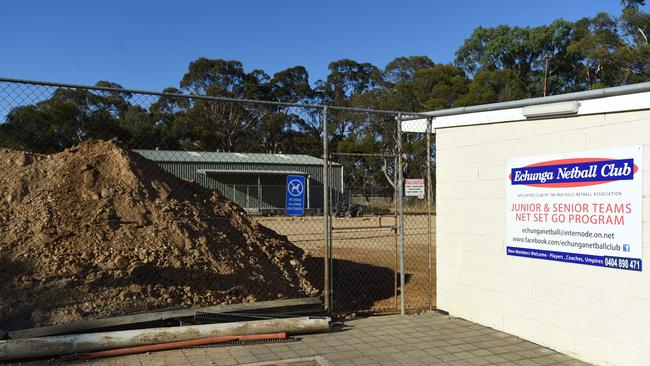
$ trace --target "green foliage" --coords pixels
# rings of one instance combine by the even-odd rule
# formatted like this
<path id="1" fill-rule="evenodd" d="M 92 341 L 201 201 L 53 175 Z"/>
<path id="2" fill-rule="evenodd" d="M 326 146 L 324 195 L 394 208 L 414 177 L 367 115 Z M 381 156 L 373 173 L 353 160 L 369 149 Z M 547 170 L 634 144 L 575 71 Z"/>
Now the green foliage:
<path id="1" fill-rule="evenodd" d="M 493 28 L 477 28 L 456 53 L 456 63 L 469 74 L 473 75 L 480 71 L 487 71 L 510 70 L 520 79 L 526 83 L 530 95 L 541 95 L 545 63 L 545 58 L 552 60 L 553 74 L 557 82 L 553 84 L 559 93 L 572 89 L 573 81 L 571 55 L 567 52 L 573 29 L 572 23 L 561 20 L 557 20 L 549 25 L 522 28 L 503 25 Z"/>
<path id="2" fill-rule="evenodd" d="M 624 9 L 637 9 L 641 6 L 644 6 L 645 4 L 645 0 L 621 0 L 621 4 L 623 5 Z"/>
<path id="3" fill-rule="evenodd" d="M 513 70 L 495 70 L 491 71 L 481 71 L 477 72 L 469 84 L 468 91 L 453 102 L 453 107 L 458 107 L 483 104 L 501 102 L 522 99 L 528 97 L 527 85 L 519 78 Z"/>
<path id="4" fill-rule="evenodd" d="M 353 95 L 360 94 L 377 86 L 380 81 L 381 74 L 377 67 L 369 63 L 361 63 L 348 59 L 344 59 L 332 62 L 328 66 L 330 72 L 325 83 L 325 95 L 332 101 L 337 101 L 343 103 Z"/>
<path id="5" fill-rule="evenodd" d="M 409 57 L 399 57 L 387 64 L 383 72 L 383 81 L 388 85 L 394 85 L 400 82 L 406 82 L 410 81 L 415 73 L 419 70 L 431 68 L 435 65 L 431 59 L 427 56 L 413 56 Z"/>
<path id="6" fill-rule="evenodd" d="M 455 100 L 466 93 L 469 81 L 462 69 L 452 65 L 444 64 L 439 64 L 428 68 L 415 71 L 411 77 L 396 84 L 392 89 L 388 97 L 388 105 L 393 109 L 407 111 L 411 111 L 434 110 L 448 108 L 452 106 Z"/>
<path id="7" fill-rule="evenodd" d="M 493 28 L 477 28 L 456 53 L 456 64 L 468 73 L 476 77 L 478 72 L 495 71 L 512 71 L 522 82 L 526 83 L 529 96 L 542 96 L 544 80 L 547 71 L 548 90 L 549 94 L 554 94 L 635 83 L 650 79 L 650 62 L 648 44 L 648 36 L 650 32 L 650 15 L 639 8 L 645 1 L 633 0 L 624 0 L 622 14 L 617 18 L 601 12 L 592 18 L 584 18 L 574 22 L 557 20 L 548 25 L 521 28 L 504 25 Z"/>

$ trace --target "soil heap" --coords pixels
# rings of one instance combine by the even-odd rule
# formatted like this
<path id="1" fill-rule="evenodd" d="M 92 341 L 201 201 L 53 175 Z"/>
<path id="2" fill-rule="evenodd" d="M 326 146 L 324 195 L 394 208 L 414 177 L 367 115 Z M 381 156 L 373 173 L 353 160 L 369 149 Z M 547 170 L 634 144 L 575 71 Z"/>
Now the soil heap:
<path id="1" fill-rule="evenodd" d="M 204 306 L 315 295 L 316 291 L 308 281 L 303 263 L 304 252 L 283 236 L 255 222 L 236 204 L 197 184 L 178 179 L 116 141 L 86 141 L 75 147 L 53 155 L 43 156 L 0 148 L 0 329 L 14 329 L 170 307 Z"/>

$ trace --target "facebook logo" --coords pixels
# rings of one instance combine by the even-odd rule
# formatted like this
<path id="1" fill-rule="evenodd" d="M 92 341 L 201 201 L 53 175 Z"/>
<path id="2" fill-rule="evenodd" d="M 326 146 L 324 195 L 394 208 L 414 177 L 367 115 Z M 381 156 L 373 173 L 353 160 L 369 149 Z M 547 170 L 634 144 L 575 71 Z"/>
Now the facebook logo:
<path id="1" fill-rule="evenodd" d="M 629 252 L 630 250 L 630 244 L 623 244 L 623 251 L 625 252 Z"/>

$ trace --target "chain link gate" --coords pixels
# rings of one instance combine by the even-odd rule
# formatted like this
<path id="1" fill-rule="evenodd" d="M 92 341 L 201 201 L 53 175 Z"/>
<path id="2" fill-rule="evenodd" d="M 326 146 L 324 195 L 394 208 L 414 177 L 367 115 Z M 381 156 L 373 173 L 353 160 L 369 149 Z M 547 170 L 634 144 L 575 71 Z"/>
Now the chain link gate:
<path id="1" fill-rule="evenodd" d="M 331 256 L 330 280 L 332 292 L 331 309 L 336 313 L 363 312 L 373 313 L 433 309 L 435 296 L 433 231 L 432 212 L 433 201 L 431 183 L 431 146 L 429 133 L 417 135 L 401 133 L 401 115 L 396 119 L 390 118 L 384 124 L 393 137 L 393 141 L 383 141 L 362 152 L 338 152 L 329 154 L 329 168 L 341 166 L 345 174 L 344 192 L 332 192 L 329 197 L 331 209 L 328 230 L 329 251 L 326 255 Z M 425 184 L 420 197 L 405 196 L 403 181 L 409 178 L 420 178 Z"/>
<path id="2" fill-rule="evenodd" d="M 432 157 L 430 134 L 430 120 L 428 120 L 427 129 L 424 134 L 403 133 L 401 141 L 402 150 L 404 183 L 408 179 L 417 182 L 416 186 L 423 182 L 421 189 L 410 190 L 402 186 L 403 198 L 403 206 L 404 272 L 407 279 L 404 293 L 405 301 L 404 310 L 433 309 L 435 305 L 435 259 L 433 207 L 434 201 L 432 183 L 431 161 Z"/>
<path id="3" fill-rule="evenodd" d="M 350 170 L 361 161 L 370 166 L 381 167 L 384 161 L 391 160 L 391 172 L 386 174 L 392 181 L 385 180 L 384 184 L 361 185 L 350 182 L 344 186 L 346 191 L 332 199 L 331 251 L 333 272 L 332 277 L 333 303 L 332 307 L 335 312 L 357 312 L 370 311 L 375 312 L 394 311 L 398 305 L 399 289 L 399 250 L 397 191 L 392 186 L 395 182 L 393 163 L 398 156 L 389 154 L 349 153 L 332 154 L 332 160 L 343 167 L 343 171 Z"/>

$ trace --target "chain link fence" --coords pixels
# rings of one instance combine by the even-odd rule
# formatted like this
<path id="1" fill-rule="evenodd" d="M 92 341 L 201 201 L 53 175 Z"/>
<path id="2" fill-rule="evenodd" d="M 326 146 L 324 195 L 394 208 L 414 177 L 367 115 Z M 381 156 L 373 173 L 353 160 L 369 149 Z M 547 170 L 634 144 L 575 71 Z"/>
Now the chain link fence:
<path id="1" fill-rule="evenodd" d="M 399 287 L 400 225 L 397 184 L 396 124 L 393 113 L 328 107 L 329 115 L 318 105 L 280 103 L 128 90 L 103 82 L 94 87 L 0 79 L 0 298 L 0 329 L 16 329 L 172 307 L 190 307 L 321 295 L 332 313 L 399 310 L 400 292 L 405 291 L 408 310 L 428 309 L 432 296 L 427 250 L 431 250 L 428 205 L 419 199 L 405 199 L 404 233 L 406 288 Z M 377 140 L 348 146 L 346 125 L 353 126 L 360 139 L 374 135 L 363 126 L 383 126 L 394 141 Z M 419 150 L 406 146 L 407 173 L 422 164 Z M 324 154 L 323 135 L 333 154 Z"/>
<path id="2" fill-rule="evenodd" d="M 415 310 L 423 308 L 435 308 L 435 250 L 434 241 L 435 235 L 433 184 L 430 164 L 433 159 L 429 133 L 419 134 L 412 133 L 403 135 L 403 160 L 405 181 L 409 180 L 417 182 L 415 189 L 405 189 L 403 213 L 404 241 L 404 273 L 409 278 L 405 290 L 405 310 Z"/>

